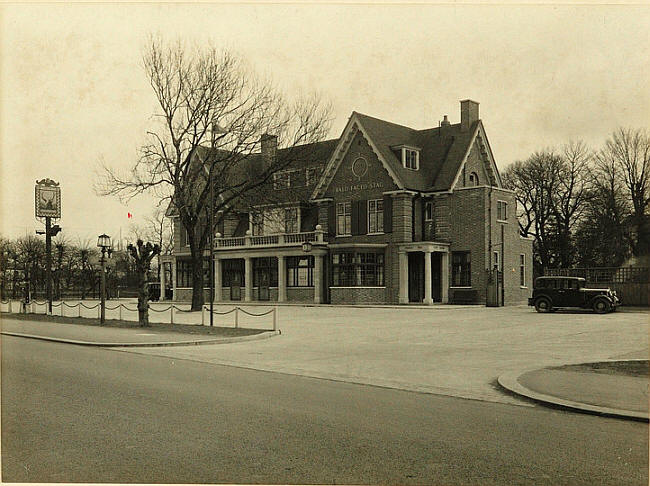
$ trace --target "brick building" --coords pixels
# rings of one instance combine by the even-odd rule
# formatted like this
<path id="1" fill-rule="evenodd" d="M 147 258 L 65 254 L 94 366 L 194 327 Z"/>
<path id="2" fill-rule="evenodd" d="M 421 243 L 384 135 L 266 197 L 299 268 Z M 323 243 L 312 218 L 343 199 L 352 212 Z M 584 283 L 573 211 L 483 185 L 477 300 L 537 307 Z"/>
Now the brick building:
<path id="1" fill-rule="evenodd" d="M 310 145 L 310 156 L 275 174 L 270 190 L 276 202 L 237 208 L 225 217 L 216 234 L 214 253 L 215 302 L 256 301 L 394 304 L 448 302 L 511 304 L 526 302 L 532 287 L 532 241 L 519 237 L 514 194 L 503 187 L 479 113 L 478 102 L 461 100 L 461 122 L 453 125 L 445 118 L 437 128 L 417 130 L 353 112 L 340 138 Z M 175 244 L 171 264 L 174 300 L 191 300 L 190 251 L 182 228 L 172 210 L 167 214 L 174 219 Z M 265 163 L 281 152 L 273 135 L 261 139 L 261 151 L 250 164 Z"/>

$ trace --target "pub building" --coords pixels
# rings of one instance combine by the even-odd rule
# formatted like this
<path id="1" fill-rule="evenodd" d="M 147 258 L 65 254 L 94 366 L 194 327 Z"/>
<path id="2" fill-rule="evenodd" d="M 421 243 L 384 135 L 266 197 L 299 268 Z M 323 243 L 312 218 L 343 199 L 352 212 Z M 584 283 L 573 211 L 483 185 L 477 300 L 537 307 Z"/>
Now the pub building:
<path id="1" fill-rule="evenodd" d="M 310 156 L 275 174 L 268 190 L 274 194 L 274 202 L 238 208 L 225 215 L 214 240 L 214 302 L 265 302 L 353 304 L 467 303 L 495 305 L 525 303 L 532 288 L 532 241 L 519 236 L 514 192 L 504 189 L 479 112 L 479 104 L 471 100 L 460 101 L 460 123 L 451 124 L 445 115 L 438 127 L 417 130 L 353 112 L 340 138 L 311 144 Z M 169 258 L 174 300 L 191 301 L 190 251 L 184 230 L 172 208 L 166 214 L 174 220 L 174 252 Z M 254 156 L 265 164 L 280 153 L 276 137 L 267 134 L 261 138 L 261 152 Z"/>

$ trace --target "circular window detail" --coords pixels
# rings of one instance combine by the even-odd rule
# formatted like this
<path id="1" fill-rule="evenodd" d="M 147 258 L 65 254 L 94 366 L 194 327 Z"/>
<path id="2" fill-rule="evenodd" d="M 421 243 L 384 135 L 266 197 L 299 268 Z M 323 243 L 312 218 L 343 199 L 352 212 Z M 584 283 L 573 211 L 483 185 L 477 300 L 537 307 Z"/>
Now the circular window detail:
<path id="1" fill-rule="evenodd" d="M 351 169 L 354 176 L 359 179 L 367 173 L 368 169 L 368 163 L 366 159 L 362 157 L 358 157 L 353 161 Z"/>

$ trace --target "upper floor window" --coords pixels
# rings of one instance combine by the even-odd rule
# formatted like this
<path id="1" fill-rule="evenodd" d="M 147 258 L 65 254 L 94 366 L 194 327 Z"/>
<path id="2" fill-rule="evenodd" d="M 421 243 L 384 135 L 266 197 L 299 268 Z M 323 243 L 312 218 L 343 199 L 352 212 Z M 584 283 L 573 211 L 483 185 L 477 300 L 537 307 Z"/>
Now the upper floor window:
<path id="1" fill-rule="evenodd" d="M 520 254 L 520 276 L 520 286 L 525 288 L 526 284 L 526 255 L 524 254 Z"/>
<path id="2" fill-rule="evenodd" d="M 296 187 L 299 183 L 299 178 L 298 176 L 300 172 L 299 170 L 282 170 L 284 171 L 279 171 L 273 174 L 273 186 L 274 190 L 284 189 L 292 187 Z"/>
<path id="3" fill-rule="evenodd" d="M 425 204 L 425 213 L 424 217 L 425 221 L 432 221 L 433 219 L 433 202 L 428 200 Z"/>
<path id="4" fill-rule="evenodd" d="M 336 204 L 336 235 L 351 235 L 351 201 L 341 202 Z"/>
<path id="5" fill-rule="evenodd" d="M 368 233 L 383 233 L 384 229 L 383 218 L 383 199 L 379 199 L 375 200 L 368 200 Z"/>
<path id="6" fill-rule="evenodd" d="M 259 236 L 264 235 L 268 235 L 284 233 L 295 233 L 299 232 L 300 219 L 299 216 L 299 209 L 295 207 L 287 208 L 273 208 L 258 212 L 252 212 L 251 222 L 253 235 Z"/>
<path id="7" fill-rule="evenodd" d="M 469 186 L 477 186 L 479 185 L 479 181 L 478 174 L 475 172 L 471 172 L 469 176 Z"/>
<path id="8" fill-rule="evenodd" d="M 506 201 L 498 200 L 497 203 L 497 220 L 500 221 L 507 221 L 507 203 Z"/>
<path id="9" fill-rule="evenodd" d="M 419 151 L 414 149 L 403 147 L 402 150 L 402 162 L 404 167 L 408 169 L 415 170 L 419 170 Z"/>

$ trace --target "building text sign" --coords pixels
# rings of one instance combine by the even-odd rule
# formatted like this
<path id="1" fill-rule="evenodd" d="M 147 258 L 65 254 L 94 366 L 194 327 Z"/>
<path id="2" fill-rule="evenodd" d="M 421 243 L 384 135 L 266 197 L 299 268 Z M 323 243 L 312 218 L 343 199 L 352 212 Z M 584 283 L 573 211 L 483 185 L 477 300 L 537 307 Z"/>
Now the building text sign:
<path id="1" fill-rule="evenodd" d="M 334 190 L 335 193 L 352 192 L 370 189 L 379 189 L 383 188 L 383 182 L 369 182 L 367 183 L 361 183 L 341 186 L 335 187 Z"/>
<path id="2" fill-rule="evenodd" d="M 35 217 L 42 217 L 61 218 L 61 195 L 59 183 L 55 182 L 50 179 L 44 179 L 36 182 L 35 191 Z"/>

